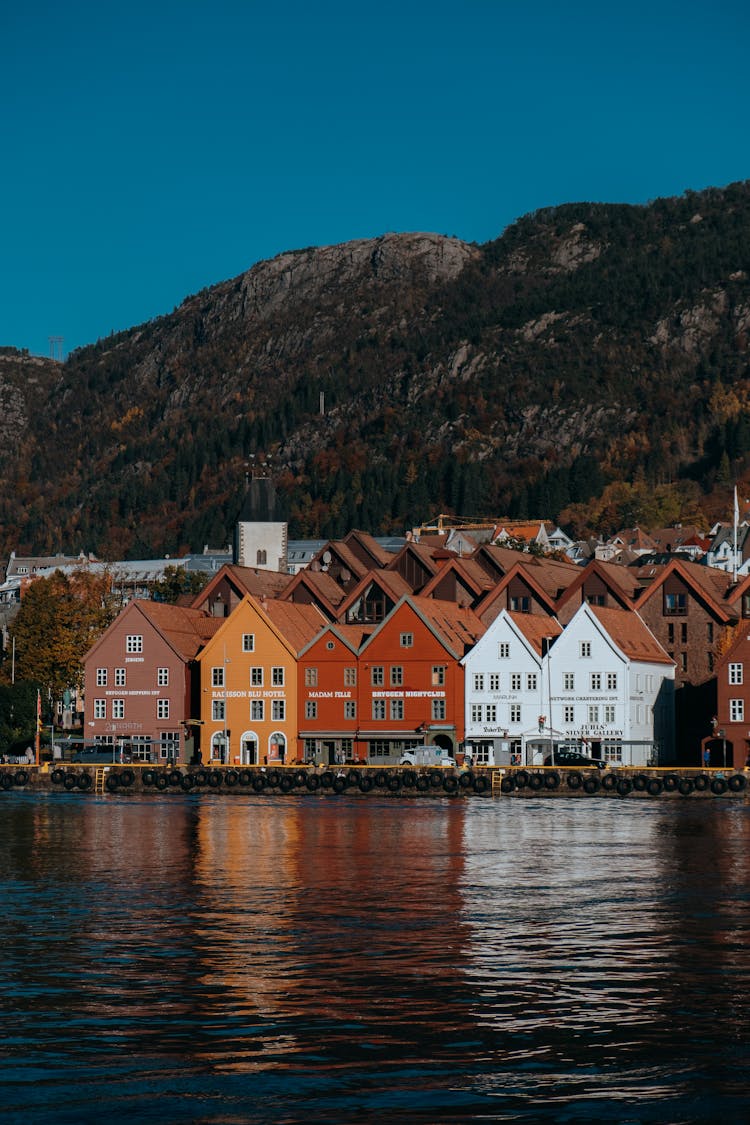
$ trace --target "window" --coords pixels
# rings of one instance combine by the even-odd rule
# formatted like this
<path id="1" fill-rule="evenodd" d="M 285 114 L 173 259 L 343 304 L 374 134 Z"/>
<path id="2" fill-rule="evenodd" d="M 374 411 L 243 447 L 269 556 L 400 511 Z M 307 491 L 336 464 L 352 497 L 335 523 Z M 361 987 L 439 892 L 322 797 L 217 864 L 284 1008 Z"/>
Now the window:
<path id="1" fill-rule="evenodd" d="M 497 720 L 497 706 L 494 704 L 486 705 L 485 714 L 485 721 L 488 723 L 495 723 Z"/>
<path id="2" fill-rule="evenodd" d="M 681 627 L 681 644 L 687 644 L 688 638 L 688 628 L 687 623 L 682 622 Z"/>
<path id="3" fill-rule="evenodd" d="M 500 659 L 509 659 L 510 655 L 510 647 L 509 643 L 505 642 L 500 642 L 498 646 L 498 655 Z"/>
<path id="4" fill-rule="evenodd" d="M 344 686 L 356 686 L 357 680 L 357 672 L 356 667 L 344 667 Z"/>
<path id="5" fill-rule="evenodd" d="M 391 686 L 401 686 L 403 683 L 403 666 L 392 666 L 390 670 L 390 682 Z"/>
<path id="6" fill-rule="evenodd" d="M 512 612 L 526 613 L 530 613 L 530 598 L 525 595 L 514 595 L 510 597 L 510 605 L 509 607 Z"/>
<path id="7" fill-rule="evenodd" d="M 473 681 L 474 691 L 479 692 L 484 692 L 484 675 L 480 673 L 474 674 Z"/>
<path id="8" fill-rule="evenodd" d="M 431 702 L 431 716 L 433 720 L 441 721 L 446 719 L 446 704 L 444 699 L 433 699 Z"/>
<path id="9" fill-rule="evenodd" d="M 675 640 L 675 627 L 673 622 L 669 622 L 667 628 L 667 640 L 669 645 L 673 645 Z"/>
<path id="10" fill-rule="evenodd" d="M 112 719 L 123 719 L 125 716 L 125 703 L 123 699 L 112 699 Z"/>
<path id="11" fill-rule="evenodd" d="M 169 699 L 157 699 L 157 719 L 169 719 L 170 702 Z"/>
<path id="12" fill-rule="evenodd" d="M 521 706 L 517 704 L 510 705 L 510 723 L 521 723 Z"/>
<path id="13" fill-rule="evenodd" d="M 471 704 L 471 721 L 474 723 L 478 723 L 482 721 L 482 708 L 481 704 Z"/>
<path id="14" fill-rule="evenodd" d="M 588 710 L 588 720 L 589 724 L 599 724 L 599 705 L 589 705 Z"/>
<path id="15" fill-rule="evenodd" d="M 527 690 L 532 691 L 537 691 L 537 673 L 528 673 L 527 676 Z"/>
<path id="16" fill-rule="evenodd" d="M 607 673 L 606 682 L 607 690 L 613 691 L 617 690 L 618 684 L 618 677 L 616 672 Z"/>
<path id="17" fill-rule="evenodd" d="M 564 690 L 569 691 L 573 691 L 575 688 L 575 678 L 574 673 L 568 672 L 564 673 L 563 682 Z"/>
<path id="18" fill-rule="evenodd" d="M 126 635 L 126 653 L 141 653 L 143 650 L 143 639 L 142 635 Z"/>
<path id="19" fill-rule="evenodd" d="M 263 670 L 263 666 L 252 666 L 250 669 L 250 685 L 253 687 L 262 687 L 264 681 Z"/>
<path id="20" fill-rule="evenodd" d="M 707 640 L 710 645 L 714 642 L 714 623 L 709 621 L 707 624 Z"/>
<path id="21" fill-rule="evenodd" d="M 688 656 L 687 652 L 682 651 L 679 655 L 680 655 L 680 666 L 681 672 L 686 673 L 688 669 Z"/>
<path id="22" fill-rule="evenodd" d="M 317 687 L 318 683 L 318 671 L 317 667 L 306 667 L 304 677 L 305 686 L 310 687 Z"/>
<path id="23" fill-rule="evenodd" d="M 432 686 L 444 686 L 446 682 L 446 670 L 445 666 L 433 666 L 432 671 L 431 680 Z"/>
<path id="24" fill-rule="evenodd" d="M 160 758 L 165 759 L 171 758 L 176 760 L 179 756 L 180 739 L 179 732 L 173 731 L 167 732 L 160 732 L 159 751 Z"/>
<path id="25" fill-rule="evenodd" d="M 570 705 L 565 705 L 563 709 L 563 721 L 568 724 L 574 723 L 574 718 L 575 710 L 574 706 Z"/>
<path id="26" fill-rule="evenodd" d="M 116 668 L 114 671 L 114 678 L 115 686 L 124 687 L 126 684 L 126 668 Z"/>
<path id="27" fill-rule="evenodd" d="M 413 647 L 413 634 L 409 632 L 400 634 L 400 646 L 407 648 Z"/>
<path id="28" fill-rule="evenodd" d="M 379 721 L 385 719 L 385 711 L 386 707 L 385 700 L 379 699 L 374 699 L 372 702 L 372 719 Z"/>
<path id="29" fill-rule="evenodd" d="M 96 675 L 96 686 L 107 686 L 107 676 L 108 676 L 106 668 L 97 668 Z"/>
<path id="30" fill-rule="evenodd" d="M 595 672 L 597 673 L 591 673 L 590 679 L 591 683 L 591 691 L 600 691 L 602 684 L 602 678 L 601 673 Z"/>
<path id="31" fill-rule="evenodd" d="M 284 676 L 285 670 L 283 666 L 274 666 L 272 669 L 272 686 L 277 687 L 284 686 Z"/>
<path id="32" fill-rule="evenodd" d="M 489 673 L 489 691 L 500 691 L 500 675 L 497 673 Z"/>
<path id="33" fill-rule="evenodd" d="M 271 707 L 272 713 L 271 717 L 273 721 L 285 721 L 285 700 L 272 700 Z"/>
<path id="34" fill-rule="evenodd" d="M 583 658 L 591 658 L 591 641 L 580 641 L 580 656 Z"/>
<path id="35" fill-rule="evenodd" d="M 522 682 L 520 673 L 511 673 L 511 691 L 520 691 Z"/>
<path id="36" fill-rule="evenodd" d="M 225 705 L 223 700 L 212 700 L 212 721 L 223 721 L 225 717 Z"/>
<path id="37" fill-rule="evenodd" d="M 744 722 L 744 699 L 730 699 L 729 701 L 730 721 L 733 722 Z"/>
<path id="38" fill-rule="evenodd" d="M 106 700 L 102 699 L 94 699 L 94 719 L 106 719 Z"/>
<path id="39" fill-rule="evenodd" d="M 682 615 L 686 615 L 687 611 L 687 595 L 684 593 L 664 593 L 664 612 L 666 616 Z"/>
<path id="40" fill-rule="evenodd" d="M 260 567 L 267 565 L 267 553 L 265 549 L 260 548 L 256 550 L 256 566 Z"/>
<path id="41" fill-rule="evenodd" d="M 384 668 L 381 666 L 373 666 L 371 669 L 371 684 L 374 686 L 384 686 Z"/>
<path id="42" fill-rule="evenodd" d="M 605 705 L 604 710 L 604 722 L 608 724 L 613 724 L 615 721 L 615 705 Z"/>
<path id="43" fill-rule="evenodd" d="M 250 714 L 251 720 L 259 722 L 264 720 L 264 700 L 251 700 L 250 705 Z M 317 717 L 314 715 L 309 715 L 306 717 Z"/>
<path id="44" fill-rule="evenodd" d="M 344 720 L 356 720 L 356 701 L 344 701 Z"/>
<path id="45" fill-rule="evenodd" d="M 391 720 L 398 721 L 403 720 L 404 716 L 404 701 L 401 699 L 390 699 L 390 716 Z"/>
<path id="46" fill-rule="evenodd" d="M 743 663 L 729 663 L 728 667 L 729 673 L 728 684 L 739 685 L 743 683 Z"/>
<path id="47" fill-rule="evenodd" d="M 254 634 L 242 634 L 242 652 L 253 652 L 255 649 L 255 638 Z"/>
<path id="48" fill-rule="evenodd" d="M 708 668 L 709 672 L 713 672 L 714 668 L 715 660 L 713 652 L 709 651 L 707 654 Z"/>
<path id="49" fill-rule="evenodd" d="M 212 667 L 212 686 L 216 688 L 220 688 L 224 686 L 224 666 Z"/>
<path id="50" fill-rule="evenodd" d="M 168 686 L 169 682 L 169 668 L 165 667 L 159 667 L 157 670 L 157 686 Z"/>
<path id="51" fill-rule="evenodd" d="M 309 700 L 305 702 L 305 718 L 309 720 L 313 720 L 317 719 L 317 701 Z"/>

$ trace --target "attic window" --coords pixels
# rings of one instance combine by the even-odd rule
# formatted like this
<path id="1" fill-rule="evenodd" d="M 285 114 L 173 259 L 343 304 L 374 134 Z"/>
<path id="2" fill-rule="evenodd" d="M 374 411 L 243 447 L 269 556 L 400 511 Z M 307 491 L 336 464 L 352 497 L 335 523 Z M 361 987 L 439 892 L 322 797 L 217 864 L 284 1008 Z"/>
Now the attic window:
<path id="1" fill-rule="evenodd" d="M 242 652 L 254 652 L 255 640 L 254 634 L 242 634 Z"/>
<path id="2" fill-rule="evenodd" d="M 414 642 L 413 633 L 401 633 L 400 638 L 400 646 L 408 648 L 413 647 Z"/>
<path id="3" fill-rule="evenodd" d="M 326 644 L 326 648 L 329 652 L 330 651 L 334 650 L 335 646 L 335 644 L 333 641 L 329 640 Z"/>

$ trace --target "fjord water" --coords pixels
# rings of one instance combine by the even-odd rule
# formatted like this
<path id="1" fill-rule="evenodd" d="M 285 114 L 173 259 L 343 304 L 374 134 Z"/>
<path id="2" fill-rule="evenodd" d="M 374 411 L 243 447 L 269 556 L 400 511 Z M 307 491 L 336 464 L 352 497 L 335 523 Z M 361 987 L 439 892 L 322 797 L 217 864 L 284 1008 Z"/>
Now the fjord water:
<path id="1" fill-rule="evenodd" d="M 397 799 L 352 797 L 209 795 L 92 796 L 14 792 L 0 796 L 0 1103 L 5 1121 L 81 1123 L 90 1121 L 221 1122 L 713 1121 L 744 1122 L 748 1119 L 750 978 L 750 805 L 742 800 L 571 799 Z"/>

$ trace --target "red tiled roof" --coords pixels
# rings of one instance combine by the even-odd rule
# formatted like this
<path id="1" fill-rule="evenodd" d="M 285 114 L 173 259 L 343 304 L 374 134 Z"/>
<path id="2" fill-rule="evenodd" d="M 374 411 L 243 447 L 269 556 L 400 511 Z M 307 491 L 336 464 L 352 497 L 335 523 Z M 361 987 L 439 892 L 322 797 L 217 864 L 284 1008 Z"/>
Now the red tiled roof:
<path id="1" fill-rule="evenodd" d="M 631 610 L 608 608 L 591 605 L 589 609 L 601 623 L 612 640 L 630 660 L 673 665 L 674 661 L 668 655 L 636 612 Z"/>
<path id="2" fill-rule="evenodd" d="M 299 653 L 317 634 L 330 623 L 318 606 L 274 599 L 256 599 L 257 603 L 281 634 L 289 643 L 295 652 Z"/>
<path id="3" fill-rule="evenodd" d="M 133 603 L 182 657 L 185 661 L 193 659 L 204 645 L 217 631 L 224 619 L 213 617 L 204 612 L 186 607 L 147 600 L 140 600 Z"/>

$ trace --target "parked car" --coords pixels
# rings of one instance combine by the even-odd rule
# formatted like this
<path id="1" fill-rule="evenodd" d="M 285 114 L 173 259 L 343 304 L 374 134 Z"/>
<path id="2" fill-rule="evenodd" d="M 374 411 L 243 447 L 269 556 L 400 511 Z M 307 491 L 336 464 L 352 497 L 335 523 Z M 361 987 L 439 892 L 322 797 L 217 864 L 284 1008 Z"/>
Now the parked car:
<path id="1" fill-rule="evenodd" d="M 131 762 L 132 758 L 130 753 L 115 746 L 99 745 L 81 747 L 71 755 L 71 762 L 78 764 L 107 764 Z"/>
<path id="2" fill-rule="evenodd" d="M 592 758 L 575 750 L 567 749 L 561 749 L 554 753 L 554 762 L 552 755 L 548 755 L 544 760 L 544 765 L 547 766 L 555 765 L 560 766 L 572 766 L 605 769 L 607 764 L 604 761 Z"/>

